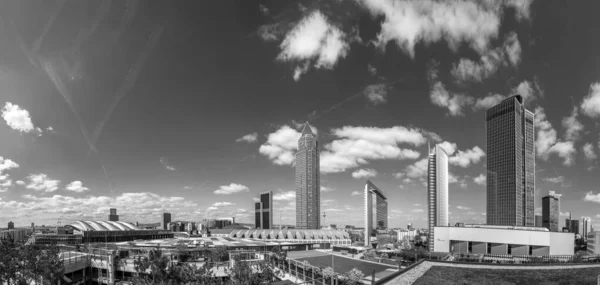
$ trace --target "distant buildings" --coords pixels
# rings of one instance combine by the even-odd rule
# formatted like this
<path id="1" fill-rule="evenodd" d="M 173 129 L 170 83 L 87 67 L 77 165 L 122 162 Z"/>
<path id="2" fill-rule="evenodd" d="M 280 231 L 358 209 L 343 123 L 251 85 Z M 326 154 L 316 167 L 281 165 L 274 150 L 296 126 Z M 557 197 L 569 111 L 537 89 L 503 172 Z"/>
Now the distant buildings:
<path id="1" fill-rule="evenodd" d="M 430 251 L 434 249 L 435 234 L 433 230 L 435 226 L 448 226 L 448 157 L 446 151 L 439 145 L 435 145 L 433 149 L 430 150 L 428 164 L 428 176 L 427 180 L 428 194 L 428 215 L 429 221 L 428 225 L 429 233 L 429 249 Z"/>
<path id="2" fill-rule="evenodd" d="M 535 215 L 535 227 L 543 227 L 543 219 L 542 215 Z"/>
<path id="3" fill-rule="evenodd" d="M 572 233 L 577 234 L 575 235 L 580 234 L 579 227 L 579 220 L 570 220 L 570 227 L 569 231 Z"/>
<path id="4" fill-rule="evenodd" d="M 164 230 L 169 230 L 168 225 L 171 221 L 171 214 L 169 213 L 163 213 L 162 218 L 161 224 L 161 228 Z"/>
<path id="5" fill-rule="evenodd" d="M 581 234 L 584 240 L 587 240 L 587 235 L 592 231 L 591 226 L 591 218 L 589 217 L 583 217 L 581 218 L 582 222 L 582 229 Z"/>
<path id="6" fill-rule="evenodd" d="M 587 234 L 587 253 L 594 255 L 599 254 L 600 254 L 600 231 L 593 231 Z"/>
<path id="7" fill-rule="evenodd" d="M 364 242 L 365 246 L 371 245 L 371 236 L 375 227 L 378 230 L 385 230 L 388 226 L 388 211 L 387 198 L 383 195 L 382 191 L 371 182 L 367 180 L 364 190 L 365 226 L 365 233 Z"/>
<path id="8" fill-rule="evenodd" d="M 298 149 L 295 160 L 296 168 L 296 229 L 321 229 L 320 224 L 320 164 L 318 142 L 308 122 L 304 126 L 300 139 L 298 141 Z"/>
<path id="9" fill-rule="evenodd" d="M 535 168 L 534 125 L 533 127 L 534 114 L 524 108 L 524 102 L 522 96 L 516 95 L 502 101 L 486 111 L 487 164 L 487 210 L 486 219 L 488 225 L 534 226 Z"/>
<path id="10" fill-rule="evenodd" d="M 401 229 L 397 232 L 398 234 L 398 241 L 400 242 L 404 239 L 406 238 L 407 239 L 410 241 L 414 241 L 414 240 L 417 235 L 417 231 L 413 229 Z"/>
<path id="11" fill-rule="evenodd" d="M 549 191 L 549 195 L 542 198 L 542 226 L 553 232 L 558 232 L 559 230 L 560 201 L 561 194 L 557 194 L 553 191 Z"/>
<path id="12" fill-rule="evenodd" d="M 10 229 L 14 229 L 14 223 L 11 221 L 9 221 L 8 223 L 8 227 L 9 231 Z"/>
<path id="13" fill-rule="evenodd" d="M 260 229 L 273 229 L 273 191 L 268 191 L 266 192 L 260 193 L 259 202 L 255 202 L 255 228 Z"/>
<path id="14" fill-rule="evenodd" d="M 109 217 L 109 221 L 119 221 L 119 216 L 117 214 L 117 209 L 113 208 L 111 208 L 110 211 Z"/>

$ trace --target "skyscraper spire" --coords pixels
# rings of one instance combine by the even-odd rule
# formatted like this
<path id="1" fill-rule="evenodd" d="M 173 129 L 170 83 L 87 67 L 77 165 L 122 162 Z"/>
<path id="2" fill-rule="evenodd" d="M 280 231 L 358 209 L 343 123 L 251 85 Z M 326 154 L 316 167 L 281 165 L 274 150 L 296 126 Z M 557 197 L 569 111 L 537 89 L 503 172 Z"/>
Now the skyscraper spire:
<path id="1" fill-rule="evenodd" d="M 314 137 L 314 133 L 312 132 L 312 128 L 311 128 L 309 123 L 307 122 L 309 121 L 307 121 L 304 126 L 302 131 L 302 135 L 308 134 L 306 135 L 313 135 Z"/>

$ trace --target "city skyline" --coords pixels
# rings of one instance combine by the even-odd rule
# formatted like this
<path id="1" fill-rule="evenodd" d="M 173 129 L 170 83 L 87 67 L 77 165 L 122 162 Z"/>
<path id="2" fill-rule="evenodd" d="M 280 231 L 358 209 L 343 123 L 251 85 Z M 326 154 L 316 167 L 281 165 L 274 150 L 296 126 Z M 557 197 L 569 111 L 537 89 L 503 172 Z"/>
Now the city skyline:
<path id="1" fill-rule="evenodd" d="M 253 224 L 253 199 L 265 191 L 273 191 L 273 224 L 296 225 L 295 157 L 306 120 L 320 143 L 320 225 L 363 225 L 363 180 L 372 178 L 387 195 L 390 229 L 411 223 L 417 228 L 427 228 L 427 144 L 443 144 L 449 156 L 449 222 L 486 223 L 486 141 L 485 110 L 516 93 L 524 97 L 525 108 L 535 113 L 535 214 L 541 214 L 541 197 L 549 191 L 562 192 L 560 222 L 568 214 L 591 217 L 594 228 L 600 228 L 600 193 L 597 186 L 600 120 L 600 38 L 592 4 L 533 1 L 463 1 L 443 3 L 434 2 L 361 0 L 326 3 L 307 1 L 217 1 L 201 4 L 140 3 L 128 14 L 124 5 L 112 5 L 99 17 L 75 17 L 99 9 L 94 5 L 68 2 L 60 9 L 49 2 L 45 8 L 18 1 L 6 6 L 7 14 L 0 23 L 0 114 L 0 226 L 12 221 L 18 226 L 84 220 L 107 220 L 110 208 L 117 208 L 120 222 L 162 222 L 162 212 L 171 213 L 174 220 L 200 220 L 208 218 L 236 217 L 236 221 Z M 124 19 L 120 25 L 111 25 L 112 19 Z M 445 17 L 430 23 L 433 14 Z"/>

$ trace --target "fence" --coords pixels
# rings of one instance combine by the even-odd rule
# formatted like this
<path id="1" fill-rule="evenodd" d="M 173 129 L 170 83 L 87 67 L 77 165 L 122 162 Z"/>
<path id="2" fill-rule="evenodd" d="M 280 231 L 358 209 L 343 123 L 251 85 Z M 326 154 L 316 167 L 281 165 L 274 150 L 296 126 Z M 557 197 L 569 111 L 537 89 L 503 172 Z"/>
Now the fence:
<path id="1" fill-rule="evenodd" d="M 455 256 L 454 261 L 468 262 L 507 263 L 572 263 L 581 263 L 600 262 L 600 255 L 590 255 L 586 256 L 574 255 L 556 255 L 534 256 L 499 255 L 492 254 L 476 255 L 468 255 L 462 254 L 459 256 Z"/>

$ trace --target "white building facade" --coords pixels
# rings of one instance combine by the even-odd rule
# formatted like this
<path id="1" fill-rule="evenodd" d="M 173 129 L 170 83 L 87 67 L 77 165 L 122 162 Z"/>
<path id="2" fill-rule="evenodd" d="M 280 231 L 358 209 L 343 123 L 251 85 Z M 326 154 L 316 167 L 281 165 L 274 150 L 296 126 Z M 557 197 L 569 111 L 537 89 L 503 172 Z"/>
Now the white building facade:
<path id="1" fill-rule="evenodd" d="M 449 219 L 448 214 L 448 157 L 446 152 L 440 145 L 436 145 L 433 149 L 430 150 L 428 165 L 428 198 L 429 244 L 429 249 L 431 252 L 434 248 L 435 235 L 434 227 L 443 226 L 448 226 Z"/>

